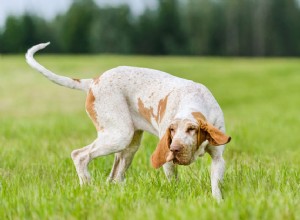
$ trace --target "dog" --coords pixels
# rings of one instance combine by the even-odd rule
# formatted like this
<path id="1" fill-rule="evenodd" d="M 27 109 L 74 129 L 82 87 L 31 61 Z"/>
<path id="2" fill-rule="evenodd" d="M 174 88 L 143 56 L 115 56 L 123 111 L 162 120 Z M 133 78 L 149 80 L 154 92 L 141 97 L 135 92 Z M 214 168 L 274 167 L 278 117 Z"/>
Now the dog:
<path id="1" fill-rule="evenodd" d="M 146 131 L 159 137 L 160 141 L 151 157 L 152 166 L 156 169 L 162 167 L 168 180 L 177 179 L 177 170 L 176 165 L 188 165 L 207 152 L 212 157 L 211 176 L 211 186 L 212 194 L 218 201 L 223 198 L 218 184 L 223 178 L 225 167 L 225 162 L 223 158 L 223 153 L 225 146 L 231 139 L 225 132 L 225 124 L 222 110 L 210 91 L 203 85 L 156 70 L 144 68 L 122 66 L 111 69 L 103 73 L 100 77 L 92 79 L 75 79 L 55 74 L 38 63 L 33 57 L 36 52 L 47 47 L 49 43 L 39 44 L 30 48 L 26 54 L 27 63 L 50 80 L 62 86 L 87 92 L 85 108 L 97 131 L 97 137 L 95 141 L 80 149 L 74 150 L 71 154 L 81 185 L 90 182 L 90 175 L 88 171 L 88 163 L 95 158 L 115 153 L 115 159 L 108 180 L 115 182 L 122 182 L 136 152 L 139 148 L 143 132 Z"/>

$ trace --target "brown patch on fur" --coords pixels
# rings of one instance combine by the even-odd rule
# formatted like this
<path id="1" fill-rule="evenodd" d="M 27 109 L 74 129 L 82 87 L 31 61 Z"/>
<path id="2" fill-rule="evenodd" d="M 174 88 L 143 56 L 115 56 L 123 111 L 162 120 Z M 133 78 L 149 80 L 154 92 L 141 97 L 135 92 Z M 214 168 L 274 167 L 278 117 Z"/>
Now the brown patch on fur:
<path id="1" fill-rule="evenodd" d="M 79 79 L 73 78 L 73 80 L 79 83 L 82 81 Z"/>
<path id="2" fill-rule="evenodd" d="M 197 121 L 201 120 L 200 119 L 204 121 L 206 121 L 206 119 L 204 115 L 200 112 L 192 112 L 192 114 Z"/>
<path id="3" fill-rule="evenodd" d="M 168 98 L 169 95 L 168 94 L 165 98 L 160 100 L 159 102 L 157 116 L 156 121 L 160 120 L 158 121 L 161 122 L 161 120 L 162 120 L 165 113 L 167 104 Z"/>
<path id="4" fill-rule="evenodd" d="M 200 146 L 202 142 L 203 143 L 206 139 L 207 141 L 207 133 L 202 129 L 199 129 L 198 131 L 197 142 L 197 146 Z M 207 122 L 206 121 L 206 119 L 204 115 L 200 112 L 192 112 L 193 117 L 196 119 L 199 124 L 200 128 L 201 128 L 201 121 Z"/>
<path id="5" fill-rule="evenodd" d="M 226 135 L 217 128 L 212 125 L 213 124 L 208 123 L 202 113 L 198 112 L 192 112 L 193 117 L 197 120 L 199 124 L 198 139 L 198 145 L 200 145 L 203 141 L 208 140 L 210 144 L 210 145 L 217 146 L 225 144 L 231 141 L 231 137 Z"/>
<path id="6" fill-rule="evenodd" d="M 153 114 L 153 109 L 152 107 L 148 108 L 145 107 L 144 104 L 140 98 L 138 98 L 138 110 L 141 115 L 150 123 L 151 123 L 151 117 Z"/>
<path id="7" fill-rule="evenodd" d="M 100 77 L 95 78 L 93 80 L 95 85 L 99 84 L 100 80 Z"/>
<path id="8" fill-rule="evenodd" d="M 88 113 L 91 119 L 97 130 L 98 131 L 103 130 L 103 128 L 101 128 L 97 120 L 97 114 L 95 110 L 94 101 L 95 103 L 95 97 L 91 89 L 90 89 L 87 96 L 85 105 L 87 113 Z"/>
<path id="9" fill-rule="evenodd" d="M 156 122 L 159 123 L 161 122 L 164 116 L 166 109 L 168 98 L 169 95 L 166 96 L 166 97 L 160 100 L 158 104 L 157 112 L 155 115 L 154 112 L 153 107 L 147 108 L 144 104 L 140 98 L 138 98 L 138 110 L 141 115 L 150 123 L 151 123 L 151 117 L 153 117 Z"/>

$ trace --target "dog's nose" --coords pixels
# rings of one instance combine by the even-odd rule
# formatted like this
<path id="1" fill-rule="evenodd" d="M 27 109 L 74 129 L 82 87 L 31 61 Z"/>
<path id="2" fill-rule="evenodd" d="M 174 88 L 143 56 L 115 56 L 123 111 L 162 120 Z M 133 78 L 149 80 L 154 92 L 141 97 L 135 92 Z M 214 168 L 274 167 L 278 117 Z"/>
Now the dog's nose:
<path id="1" fill-rule="evenodd" d="M 181 152 L 182 146 L 180 145 L 171 145 L 170 147 L 170 151 L 174 153 L 178 153 L 180 150 Z"/>

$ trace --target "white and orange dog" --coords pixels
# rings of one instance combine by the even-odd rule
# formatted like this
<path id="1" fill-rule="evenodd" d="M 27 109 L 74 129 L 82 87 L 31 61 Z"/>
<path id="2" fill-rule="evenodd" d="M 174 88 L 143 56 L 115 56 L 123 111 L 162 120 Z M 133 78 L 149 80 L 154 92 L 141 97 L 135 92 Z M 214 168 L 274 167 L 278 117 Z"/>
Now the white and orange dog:
<path id="1" fill-rule="evenodd" d="M 88 164 L 92 159 L 109 154 L 115 153 L 115 160 L 108 180 L 119 182 L 124 180 L 125 173 L 132 161 L 135 154 L 139 147 L 143 131 L 147 131 L 161 138 L 151 159 L 154 169 L 163 166 L 166 177 L 170 180 L 177 177 L 176 165 L 189 165 L 198 157 L 208 152 L 212 156 L 211 178 L 212 195 L 219 200 L 223 197 L 218 184 L 222 179 L 225 167 L 223 156 L 224 146 L 230 141 L 230 137 L 224 134 L 225 128 L 222 110 L 209 90 L 203 85 L 187 80 L 179 78 L 157 70 L 142 68 L 123 66 L 108 70 L 98 78 L 92 79 L 74 79 L 57 75 L 40 65 L 33 57 L 36 52 L 46 47 L 49 43 L 36 45 L 29 49 L 26 55 L 27 63 L 53 82 L 66 87 L 86 91 L 87 95 L 85 107 L 88 114 L 97 129 L 97 139 L 90 144 L 78 150 L 74 150 L 71 154 L 81 184 L 90 182 L 90 177 L 88 170 Z"/>

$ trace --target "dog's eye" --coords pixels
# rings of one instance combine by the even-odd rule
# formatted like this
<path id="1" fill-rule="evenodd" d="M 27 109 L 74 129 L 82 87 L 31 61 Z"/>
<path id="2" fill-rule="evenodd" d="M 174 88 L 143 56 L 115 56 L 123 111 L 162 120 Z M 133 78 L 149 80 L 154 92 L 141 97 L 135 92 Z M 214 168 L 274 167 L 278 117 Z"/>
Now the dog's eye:
<path id="1" fill-rule="evenodd" d="M 170 127 L 170 129 L 169 129 L 172 136 L 175 134 L 175 128 L 174 127 Z"/>
<path id="2" fill-rule="evenodd" d="M 190 133 L 196 130 L 196 128 L 194 127 L 188 127 L 186 132 L 189 133 Z"/>

